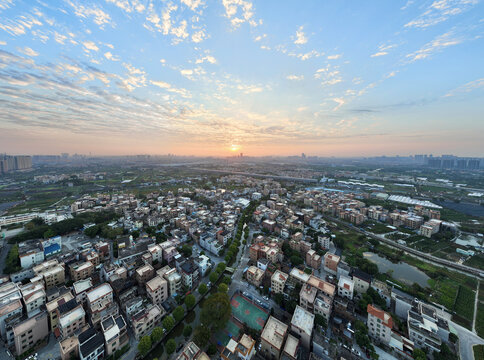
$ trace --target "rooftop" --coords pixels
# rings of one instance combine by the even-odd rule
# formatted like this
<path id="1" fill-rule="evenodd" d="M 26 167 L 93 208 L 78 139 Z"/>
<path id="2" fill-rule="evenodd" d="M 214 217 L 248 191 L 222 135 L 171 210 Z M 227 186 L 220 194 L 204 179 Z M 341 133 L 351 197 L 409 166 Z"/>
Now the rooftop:
<path id="1" fill-rule="evenodd" d="M 94 302 L 99 299 L 111 293 L 112 293 L 112 289 L 110 285 L 106 283 L 104 283 L 93 289 L 87 293 L 87 296 L 90 303 Z"/>
<path id="2" fill-rule="evenodd" d="M 370 304 L 368 304 L 367 309 L 368 314 L 378 318 L 382 321 L 383 325 L 388 326 L 386 327 L 392 328 L 393 326 L 393 320 L 391 316 L 391 315 L 384 311 L 377 308 Z"/>
<path id="3" fill-rule="evenodd" d="M 307 311 L 303 308 L 297 305 L 295 310 L 291 321 L 291 325 L 297 327 L 309 336 L 311 335 L 314 325 L 314 321 L 315 315 Z"/>
<path id="4" fill-rule="evenodd" d="M 270 344 L 275 348 L 280 350 L 284 341 L 285 334 L 286 334 L 288 329 L 288 325 L 287 325 L 282 322 L 271 316 L 270 316 L 261 334 L 261 338 Z"/>

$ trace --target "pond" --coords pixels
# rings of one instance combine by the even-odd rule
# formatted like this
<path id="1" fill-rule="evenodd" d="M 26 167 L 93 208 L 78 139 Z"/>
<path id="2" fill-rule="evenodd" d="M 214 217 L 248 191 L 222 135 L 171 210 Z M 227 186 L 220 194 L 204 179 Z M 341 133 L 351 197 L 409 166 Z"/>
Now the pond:
<path id="1" fill-rule="evenodd" d="M 362 255 L 370 261 L 376 264 L 380 273 L 386 273 L 390 271 L 392 272 L 391 276 L 395 279 L 405 283 L 409 285 L 416 283 L 423 287 L 428 287 L 428 280 L 430 279 L 426 274 L 415 267 L 408 264 L 404 262 L 394 263 L 389 260 L 371 252 L 366 252 Z"/>

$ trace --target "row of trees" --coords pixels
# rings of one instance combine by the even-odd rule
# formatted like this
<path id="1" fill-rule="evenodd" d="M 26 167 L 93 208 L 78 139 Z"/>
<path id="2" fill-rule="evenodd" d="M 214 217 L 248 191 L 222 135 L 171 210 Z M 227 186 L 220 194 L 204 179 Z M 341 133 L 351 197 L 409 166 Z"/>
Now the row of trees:
<path id="1" fill-rule="evenodd" d="M 68 219 L 48 225 L 41 219 L 34 219 L 25 226 L 27 230 L 13 237 L 8 241 L 11 243 L 16 243 L 31 239 L 46 238 L 52 237 L 58 235 L 63 235 L 82 229 L 85 223 L 95 223 L 96 225 L 112 221 L 118 218 L 118 215 L 111 211 L 103 211 L 101 212 L 89 212 L 76 215 L 72 219 Z"/>

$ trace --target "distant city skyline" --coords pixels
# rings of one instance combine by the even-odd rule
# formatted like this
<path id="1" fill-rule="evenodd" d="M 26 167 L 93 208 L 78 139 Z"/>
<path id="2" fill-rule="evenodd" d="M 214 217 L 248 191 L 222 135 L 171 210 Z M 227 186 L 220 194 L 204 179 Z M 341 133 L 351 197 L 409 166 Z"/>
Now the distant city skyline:
<path id="1" fill-rule="evenodd" d="M 348 157 L 431 153 L 475 157 L 484 156 L 482 137 L 484 130 L 484 85 L 483 2 L 478 0 L 327 2 L 316 1 L 173 0 L 166 3 L 135 0 L 78 1 L 0 1 L 0 154 L 59 154 L 64 152 L 95 155 L 166 154 L 205 156 L 291 156 L 295 155 Z"/>

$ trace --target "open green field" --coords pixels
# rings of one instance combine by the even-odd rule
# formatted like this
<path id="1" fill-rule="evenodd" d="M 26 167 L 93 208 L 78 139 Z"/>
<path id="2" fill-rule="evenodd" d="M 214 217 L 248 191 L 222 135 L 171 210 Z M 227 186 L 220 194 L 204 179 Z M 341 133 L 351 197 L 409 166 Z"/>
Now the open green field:
<path id="1" fill-rule="evenodd" d="M 465 327 L 470 329 L 472 328 L 472 324 L 474 312 L 475 293 L 467 287 L 459 286 L 453 310 L 456 314 L 453 316 L 453 320 L 458 323 Z"/>
<path id="2" fill-rule="evenodd" d="M 476 319 L 476 323 L 475 323 L 477 334 L 482 338 L 484 338 L 484 302 L 480 301 L 478 305 Z"/>
<path id="3" fill-rule="evenodd" d="M 474 360 L 484 360 L 484 345 L 475 345 L 473 348 L 474 356 Z"/>

